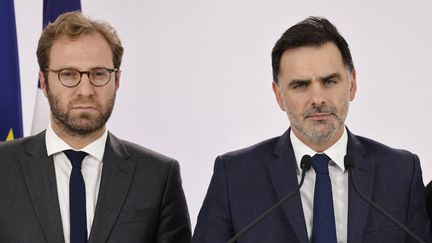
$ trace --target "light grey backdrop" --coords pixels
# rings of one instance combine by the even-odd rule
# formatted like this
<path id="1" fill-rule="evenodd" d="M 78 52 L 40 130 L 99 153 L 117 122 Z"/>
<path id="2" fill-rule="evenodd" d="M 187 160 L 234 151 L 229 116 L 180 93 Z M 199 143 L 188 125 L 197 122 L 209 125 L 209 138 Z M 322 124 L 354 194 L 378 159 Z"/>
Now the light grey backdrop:
<path id="1" fill-rule="evenodd" d="M 405 148 L 419 155 L 422 161 L 424 181 L 428 182 L 432 177 L 432 168 L 429 155 L 432 134 L 431 97 L 432 82 L 431 71 L 432 16 L 430 12 L 432 5 L 431 1 L 376 1 L 372 0 L 354 1 L 335 0 L 331 1 L 279 1 L 225 0 L 211 1 L 199 0 L 126 1 L 110 0 L 82 0 L 83 12 L 91 17 L 108 21 L 117 29 L 125 48 L 125 53 L 122 66 L 122 78 L 114 113 L 109 123 L 109 129 L 117 135 L 178 159 L 181 164 L 184 187 L 194 225 L 211 176 L 214 158 L 219 154 L 253 144 L 264 139 L 282 134 L 288 128 L 288 121 L 284 113 L 279 110 L 271 89 L 271 65 L 270 52 L 275 42 L 288 27 L 311 15 L 325 16 L 335 23 L 350 45 L 357 72 L 358 91 L 356 99 L 351 104 L 347 124 L 352 132 L 375 139 L 394 147 Z M 35 52 L 42 25 L 42 1 L 15 0 L 20 57 L 23 112 L 25 134 L 29 136 L 35 98 L 38 68 Z"/>

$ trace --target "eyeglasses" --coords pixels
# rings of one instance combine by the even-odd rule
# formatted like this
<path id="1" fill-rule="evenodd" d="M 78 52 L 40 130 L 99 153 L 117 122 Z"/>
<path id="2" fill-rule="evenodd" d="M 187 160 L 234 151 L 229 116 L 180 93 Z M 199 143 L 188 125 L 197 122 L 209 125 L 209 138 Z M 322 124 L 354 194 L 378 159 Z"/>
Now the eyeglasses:
<path id="1" fill-rule="evenodd" d="M 105 68 L 99 67 L 101 68 L 95 68 L 88 71 L 79 71 L 75 69 L 71 68 L 67 68 L 56 70 L 54 70 L 47 68 L 44 70 L 56 73 L 60 82 L 66 87 L 72 88 L 77 86 L 81 81 L 83 74 L 87 74 L 89 80 L 92 85 L 97 87 L 101 87 L 107 85 L 110 80 L 113 72 L 117 72 L 118 68 L 113 69 Z"/>

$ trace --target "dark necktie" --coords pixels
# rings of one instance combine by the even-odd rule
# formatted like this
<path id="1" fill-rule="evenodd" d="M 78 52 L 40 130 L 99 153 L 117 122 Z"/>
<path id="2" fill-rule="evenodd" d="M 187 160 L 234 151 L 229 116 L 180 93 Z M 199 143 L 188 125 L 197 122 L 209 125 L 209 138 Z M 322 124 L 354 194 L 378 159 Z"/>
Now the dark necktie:
<path id="1" fill-rule="evenodd" d="M 328 169 L 328 166 L 330 158 L 324 154 L 315 154 L 312 158 L 312 166 L 316 173 L 316 178 L 314 195 L 313 218 L 312 243 L 336 243 L 337 241 L 335 223 L 333 203 L 331 182 Z"/>
<path id="2" fill-rule="evenodd" d="M 87 243 L 87 233 L 86 210 L 86 200 L 85 185 L 82 173 L 81 172 L 81 167 L 83 159 L 89 154 L 81 151 L 68 150 L 63 151 L 70 161 L 72 165 L 72 169 L 70 177 L 69 186 L 70 216 L 70 243 Z"/>

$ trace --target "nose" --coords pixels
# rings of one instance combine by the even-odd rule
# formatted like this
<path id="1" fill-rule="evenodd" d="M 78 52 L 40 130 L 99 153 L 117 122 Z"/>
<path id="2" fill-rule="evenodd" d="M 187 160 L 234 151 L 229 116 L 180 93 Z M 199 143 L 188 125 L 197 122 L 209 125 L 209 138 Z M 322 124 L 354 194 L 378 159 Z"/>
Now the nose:
<path id="1" fill-rule="evenodd" d="M 326 98 L 325 93 L 322 86 L 320 84 L 314 83 L 316 84 L 310 85 L 312 86 L 310 90 L 311 90 L 310 94 L 311 96 L 310 101 L 311 99 L 311 105 L 314 107 L 320 107 L 326 104 Z"/>
<path id="2" fill-rule="evenodd" d="M 84 97 L 92 96 L 94 93 L 94 87 L 90 82 L 89 77 L 89 73 L 83 73 L 80 82 L 76 88 L 76 92 L 77 92 L 79 96 L 86 96 Z"/>

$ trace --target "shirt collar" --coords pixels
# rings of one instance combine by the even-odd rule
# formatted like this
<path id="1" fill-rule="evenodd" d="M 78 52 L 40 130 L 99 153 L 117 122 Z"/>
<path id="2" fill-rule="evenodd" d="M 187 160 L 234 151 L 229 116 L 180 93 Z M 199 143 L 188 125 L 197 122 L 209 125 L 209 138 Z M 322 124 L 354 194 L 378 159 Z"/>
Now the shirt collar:
<path id="1" fill-rule="evenodd" d="M 345 171 L 344 162 L 344 157 L 347 151 L 348 137 L 346 127 L 344 127 L 343 133 L 340 139 L 333 145 L 323 152 L 335 163 L 340 170 Z M 299 140 L 294 133 L 290 129 L 290 138 L 297 164 L 297 170 L 298 174 L 301 171 L 300 166 L 301 158 L 306 155 L 314 156 L 317 152 L 312 149 Z"/>
<path id="2" fill-rule="evenodd" d="M 68 149 L 75 150 L 57 135 L 52 128 L 51 122 L 47 128 L 45 137 L 48 156 L 61 152 Z M 100 137 L 80 150 L 78 151 L 83 151 L 87 153 L 101 161 L 103 157 L 108 134 L 108 132 L 105 128 L 105 130 L 101 137 Z"/>

